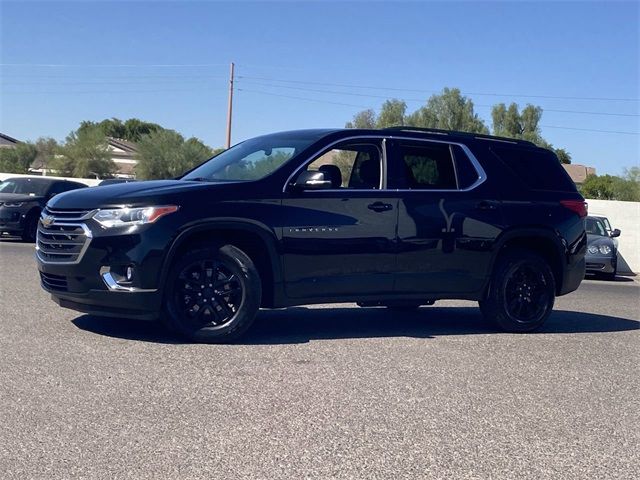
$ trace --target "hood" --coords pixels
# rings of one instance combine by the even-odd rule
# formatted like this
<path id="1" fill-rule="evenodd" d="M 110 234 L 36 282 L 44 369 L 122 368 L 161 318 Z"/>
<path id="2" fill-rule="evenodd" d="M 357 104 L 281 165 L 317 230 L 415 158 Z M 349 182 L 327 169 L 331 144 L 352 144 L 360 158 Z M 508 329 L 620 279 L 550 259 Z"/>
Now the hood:
<path id="1" fill-rule="evenodd" d="M 609 237 L 605 236 L 591 234 L 587 234 L 587 244 L 590 245 L 600 245 L 605 244 L 609 245 L 613 247 L 615 243 L 613 239 Z"/>
<path id="2" fill-rule="evenodd" d="M 88 209 L 124 206 L 141 206 L 174 202 L 178 201 L 183 194 L 194 194 L 210 188 L 214 185 L 229 185 L 230 182 L 219 183 L 173 180 L 155 180 L 148 181 L 123 183 L 79 189 L 71 191 L 55 196 L 49 201 L 48 206 L 54 209 Z"/>
<path id="3" fill-rule="evenodd" d="M 38 201 L 43 199 L 44 197 L 42 196 L 26 194 L 6 193 L 0 193 L 0 203 L 9 202 L 25 202 Z"/>

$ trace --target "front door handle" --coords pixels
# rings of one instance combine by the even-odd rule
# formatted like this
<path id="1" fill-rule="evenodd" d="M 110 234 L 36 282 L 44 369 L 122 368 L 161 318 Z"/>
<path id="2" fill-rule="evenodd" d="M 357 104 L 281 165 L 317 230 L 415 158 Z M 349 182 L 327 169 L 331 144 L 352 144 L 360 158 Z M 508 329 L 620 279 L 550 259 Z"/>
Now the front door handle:
<path id="1" fill-rule="evenodd" d="M 487 200 L 483 200 L 476 203 L 475 208 L 478 210 L 496 210 L 498 207 L 499 203 L 496 201 Z"/>
<path id="2" fill-rule="evenodd" d="M 369 203 L 368 208 L 376 212 L 382 212 L 392 210 L 393 206 L 391 204 L 380 202 L 376 202 L 371 204 L 370 205 Z"/>

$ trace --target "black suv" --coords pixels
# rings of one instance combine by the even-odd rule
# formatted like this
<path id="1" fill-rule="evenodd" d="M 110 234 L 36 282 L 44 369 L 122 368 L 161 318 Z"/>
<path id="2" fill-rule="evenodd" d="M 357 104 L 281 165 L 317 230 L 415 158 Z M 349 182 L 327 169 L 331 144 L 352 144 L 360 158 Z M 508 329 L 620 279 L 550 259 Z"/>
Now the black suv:
<path id="1" fill-rule="evenodd" d="M 54 197 L 43 211 L 36 249 L 42 285 L 61 306 L 92 314 L 145 319 L 162 319 L 171 329 L 195 341 L 224 342 L 238 338 L 248 329 L 260 307 L 271 308 L 313 303 L 356 302 L 363 306 L 414 308 L 442 299 L 478 300 L 483 313 L 505 331 L 522 332 L 537 329 L 551 313 L 555 297 L 576 290 L 585 274 L 585 202 L 553 153 L 528 142 L 475 134 L 400 127 L 381 130 L 304 130 L 267 135 L 242 142 L 192 170 L 178 180 L 149 181 L 85 189 Z"/>
<path id="2" fill-rule="evenodd" d="M 81 183 L 59 179 L 38 177 L 15 177 L 0 182 L 0 233 L 7 233 L 21 236 L 24 241 L 34 242 L 40 214 L 47 201 L 56 195 L 67 191 L 87 187 L 87 185 Z"/>

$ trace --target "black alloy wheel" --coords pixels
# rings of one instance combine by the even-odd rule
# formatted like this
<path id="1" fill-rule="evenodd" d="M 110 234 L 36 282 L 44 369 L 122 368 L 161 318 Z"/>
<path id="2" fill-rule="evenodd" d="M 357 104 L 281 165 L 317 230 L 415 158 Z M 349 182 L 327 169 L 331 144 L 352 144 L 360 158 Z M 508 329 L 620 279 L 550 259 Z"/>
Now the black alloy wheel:
<path id="1" fill-rule="evenodd" d="M 193 341 L 209 343 L 221 343 L 233 341 L 239 337 L 249 328 L 259 308 L 261 300 L 261 284 L 259 275 L 252 261 L 244 252 L 232 245 L 226 245 L 219 248 L 205 248 L 190 251 L 178 260 L 169 274 L 165 299 L 165 313 L 163 320 L 171 329 Z"/>
<path id="2" fill-rule="evenodd" d="M 533 264 L 525 262 L 521 262 L 512 269 L 509 276 L 506 280 L 504 300 L 504 307 L 510 316 L 518 322 L 525 324 L 535 322 L 544 314 L 552 295 L 549 291 L 546 284 L 544 273 Z"/>
<path id="3" fill-rule="evenodd" d="M 546 320 L 552 311 L 555 300 L 555 281 L 552 270 L 545 259 L 533 252 L 526 250 L 513 248 L 502 253 L 496 263 L 488 293 L 485 299 L 479 302 L 480 308 L 484 316 L 504 331 L 513 332 L 528 332 L 538 329 Z"/>

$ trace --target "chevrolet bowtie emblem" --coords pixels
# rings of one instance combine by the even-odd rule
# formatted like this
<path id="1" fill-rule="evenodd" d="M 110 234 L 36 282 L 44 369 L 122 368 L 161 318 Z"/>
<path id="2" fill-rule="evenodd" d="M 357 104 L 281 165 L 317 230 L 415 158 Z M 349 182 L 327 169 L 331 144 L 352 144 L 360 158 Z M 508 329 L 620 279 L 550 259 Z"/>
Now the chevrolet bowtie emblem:
<path id="1" fill-rule="evenodd" d="M 46 227 L 50 226 L 54 221 L 56 219 L 51 215 L 45 215 L 42 219 L 42 224 Z"/>

